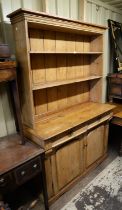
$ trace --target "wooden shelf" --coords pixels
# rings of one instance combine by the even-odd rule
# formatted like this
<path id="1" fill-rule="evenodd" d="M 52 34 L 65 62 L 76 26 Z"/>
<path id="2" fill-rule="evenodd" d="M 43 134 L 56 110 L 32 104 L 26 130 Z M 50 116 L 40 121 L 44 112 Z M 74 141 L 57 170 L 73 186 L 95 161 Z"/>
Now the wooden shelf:
<path id="1" fill-rule="evenodd" d="M 41 89 L 49 88 L 53 87 L 58 86 L 69 84 L 82 82 L 86 81 L 99 79 L 103 77 L 101 76 L 90 76 L 88 77 L 80 78 L 68 80 L 58 81 L 48 82 L 41 84 L 33 84 L 32 90 L 36 90 Z"/>
<path id="2" fill-rule="evenodd" d="M 77 52 L 79 51 L 75 52 L 77 51 L 71 52 L 72 51 L 67 52 L 63 52 L 59 51 L 61 52 L 51 51 L 53 52 L 49 51 L 31 51 L 28 53 L 33 54 L 79 54 L 88 55 L 86 54 L 90 55 L 94 54 L 92 55 L 96 54 L 94 55 L 99 54 L 97 55 L 104 53 L 102 52 Z"/>

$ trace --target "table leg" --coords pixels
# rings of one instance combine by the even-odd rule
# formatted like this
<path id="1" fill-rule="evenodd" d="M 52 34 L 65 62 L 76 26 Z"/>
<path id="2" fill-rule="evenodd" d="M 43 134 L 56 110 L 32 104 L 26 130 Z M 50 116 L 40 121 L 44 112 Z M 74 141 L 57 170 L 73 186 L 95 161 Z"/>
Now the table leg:
<path id="1" fill-rule="evenodd" d="M 42 182 L 43 194 L 44 198 L 45 210 L 49 210 L 48 199 L 47 189 L 46 180 L 45 167 L 44 163 L 45 155 L 46 154 L 42 154 L 41 156 L 42 168 Z"/>
<path id="2" fill-rule="evenodd" d="M 121 139 L 120 148 L 119 155 L 122 156 L 122 137 Z"/>

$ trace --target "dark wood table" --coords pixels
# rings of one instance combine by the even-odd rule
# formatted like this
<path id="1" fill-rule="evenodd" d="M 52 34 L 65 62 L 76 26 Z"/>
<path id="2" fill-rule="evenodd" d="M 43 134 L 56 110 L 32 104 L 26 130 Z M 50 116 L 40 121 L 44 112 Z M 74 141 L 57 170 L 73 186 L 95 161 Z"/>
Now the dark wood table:
<path id="1" fill-rule="evenodd" d="M 48 200 L 46 187 L 45 174 L 44 161 L 45 153 L 44 155 L 44 150 L 26 140 L 26 143 L 23 145 L 19 144 L 21 136 L 17 134 L 14 134 L 0 139 L 0 193 L 4 195 L 5 193 L 13 190 L 17 188 L 40 173 L 40 180 L 38 180 L 38 185 L 40 185 L 40 190 L 41 188 L 41 184 L 42 184 L 45 209 L 48 210 Z M 33 189 L 34 191 L 34 186 Z"/>
<path id="2" fill-rule="evenodd" d="M 111 123 L 116 125 L 122 127 L 122 111 L 120 112 L 119 112 L 115 114 L 114 115 L 112 120 Z M 121 136 L 121 140 L 119 152 L 119 155 L 122 156 L 122 134 Z"/>

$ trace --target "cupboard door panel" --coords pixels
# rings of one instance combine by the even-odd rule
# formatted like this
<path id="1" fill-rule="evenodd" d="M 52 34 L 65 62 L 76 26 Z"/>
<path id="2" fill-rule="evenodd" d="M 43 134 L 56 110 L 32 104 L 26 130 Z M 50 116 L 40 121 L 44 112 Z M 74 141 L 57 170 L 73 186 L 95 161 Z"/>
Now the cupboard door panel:
<path id="1" fill-rule="evenodd" d="M 87 140 L 86 155 L 86 167 L 88 167 L 93 163 L 99 158 L 103 155 L 104 141 L 104 125 L 102 125 L 97 128 L 89 132 L 88 137 L 87 135 Z"/>
<path id="2" fill-rule="evenodd" d="M 56 156 L 57 174 L 58 186 L 59 190 L 65 186 L 72 180 L 79 175 L 83 170 L 83 141 L 80 142 L 78 139 L 77 141 L 75 141 L 66 145 L 58 150 L 57 149 Z"/>

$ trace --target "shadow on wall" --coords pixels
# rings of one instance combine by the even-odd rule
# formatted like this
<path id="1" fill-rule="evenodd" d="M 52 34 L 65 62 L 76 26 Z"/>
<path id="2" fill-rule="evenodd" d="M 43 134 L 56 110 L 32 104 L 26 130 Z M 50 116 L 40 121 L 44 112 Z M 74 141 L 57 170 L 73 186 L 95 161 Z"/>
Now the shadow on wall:
<path id="1" fill-rule="evenodd" d="M 15 47 L 12 28 L 10 21 L 9 23 L 9 19 L 8 21 L 4 21 L 2 7 L 0 3 L 0 43 L 3 43 L 8 44 L 10 50 L 11 56 L 14 60 L 15 56 Z"/>

